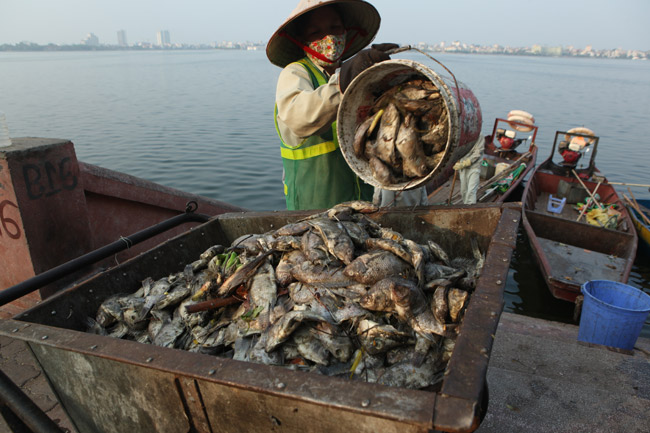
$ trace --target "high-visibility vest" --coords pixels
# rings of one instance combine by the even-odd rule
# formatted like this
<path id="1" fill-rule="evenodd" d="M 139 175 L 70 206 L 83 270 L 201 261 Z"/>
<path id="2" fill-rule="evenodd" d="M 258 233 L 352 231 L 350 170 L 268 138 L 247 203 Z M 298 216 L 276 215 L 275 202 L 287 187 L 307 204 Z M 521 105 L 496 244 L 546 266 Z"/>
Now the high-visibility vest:
<path id="1" fill-rule="evenodd" d="M 339 203 L 352 200 L 361 200 L 372 201 L 373 187 L 366 184 L 354 174 L 347 164 L 340 149 L 336 132 L 336 120 L 325 133 L 308 137 L 295 147 L 288 146 L 281 137 L 277 122 L 277 105 L 274 114 L 276 129 L 281 140 L 281 154 L 284 170 L 284 191 L 288 210 L 311 209 L 322 209 L 329 208 Z M 328 82 L 324 74 L 306 57 L 296 62 L 305 67 L 309 74 L 315 89 Z"/>

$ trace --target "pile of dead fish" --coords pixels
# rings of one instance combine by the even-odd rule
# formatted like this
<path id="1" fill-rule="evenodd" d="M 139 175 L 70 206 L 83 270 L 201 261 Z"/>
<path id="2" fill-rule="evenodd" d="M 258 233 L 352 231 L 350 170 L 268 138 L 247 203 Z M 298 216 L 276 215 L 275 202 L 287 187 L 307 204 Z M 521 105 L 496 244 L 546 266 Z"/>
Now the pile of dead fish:
<path id="1" fill-rule="evenodd" d="M 378 97 L 372 107 L 367 118 L 357 126 L 353 144 L 353 151 L 357 158 L 367 161 L 374 177 L 381 185 L 390 185 L 424 177 L 434 169 L 442 159 L 448 139 L 448 113 L 439 90 L 432 82 L 425 79 L 414 79 L 389 89 Z"/>
<path id="2" fill-rule="evenodd" d="M 485 259 L 473 241 L 474 258 L 452 258 L 435 242 L 418 243 L 376 223 L 367 215 L 377 210 L 371 203 L 349 202 L 270 232 L 240 237 L 230 247 L 212 246 L 181 272 L 156 280 L 147 278 L 135 293 L 112 296 L 101 304 L 95 318 L 88 318 L 89 332 L 164 346 L 236 359 L 409 388 L 426 388 L 440 382 L 457 336 L 457 330 Z"/>

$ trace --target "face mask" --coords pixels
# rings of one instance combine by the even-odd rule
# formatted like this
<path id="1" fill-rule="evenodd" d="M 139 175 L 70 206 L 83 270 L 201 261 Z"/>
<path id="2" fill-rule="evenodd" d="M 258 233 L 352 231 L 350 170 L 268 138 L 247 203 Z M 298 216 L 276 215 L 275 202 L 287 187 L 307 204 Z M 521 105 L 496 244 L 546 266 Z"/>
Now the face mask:
<path id="1" fill-rule="evenodd" d="M 308 58 L 315 64 L 322 67 L 326 67 L 331 66 L 339 60 L 345 51 L 346 35 L 342 34 L 343 35 L 329 35 L 317 41 L 311 42 L 305 51 Z"/>

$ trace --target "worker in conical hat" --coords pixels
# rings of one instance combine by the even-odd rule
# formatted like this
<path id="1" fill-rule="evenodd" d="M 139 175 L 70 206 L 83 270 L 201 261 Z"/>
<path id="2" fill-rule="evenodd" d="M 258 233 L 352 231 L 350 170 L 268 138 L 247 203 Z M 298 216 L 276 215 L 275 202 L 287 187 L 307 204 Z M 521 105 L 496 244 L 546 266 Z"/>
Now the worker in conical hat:
<path id="1" fill-rule="evenodd" d="M 354 77 L 373 64 L 390 58 L 384 51 L 398 46 L 394 44 L 373 45 L 371 49 L 364 49 L 374 38 L 380 26 L 380 16 L 374 6 L 364 0 L 301 0 L 292 13 L 271 37 L 266 48 L 267 56 L 272 63 L 283 68 L 278 80 L 276 94 L 275 125 L 281 140 L 281 153 L 284 171 L 283 182 L 288 210 L 327 208 L 342 202 L 352 200 L 372 200 L 373 188 L 360 180 L 348 166 L 339 147 L 336 132 L 336 116 L 343 93 Z"/>

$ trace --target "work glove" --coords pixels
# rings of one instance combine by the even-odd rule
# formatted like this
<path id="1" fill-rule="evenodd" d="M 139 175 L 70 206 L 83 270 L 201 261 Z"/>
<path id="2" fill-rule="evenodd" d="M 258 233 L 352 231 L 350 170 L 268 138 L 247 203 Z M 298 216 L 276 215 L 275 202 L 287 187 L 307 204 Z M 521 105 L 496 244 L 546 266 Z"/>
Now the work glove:
<path id="1" fill-rule="evenodd" d="M 453 169 L 457 171 L 469 167 L 472 163 L 470 159 L 465 159 L 456 163 L 453 167 Z"/>
<path id="2" fill-rule="evenodd" d="M 375 64 L 386 60 L 390 60 L 390 56 L 385 52 L 392 49 L 399 48 L 399 45 L 392 43 L 384 43 L 382 44 L 373 44 L 370 49 L 366 49 L 361 51 L 351 58 L 342 64 L 339 79 L 339 86 L 342 94 L 343 94 L 351 82 L 356 76 L 366 69 Z"/>

